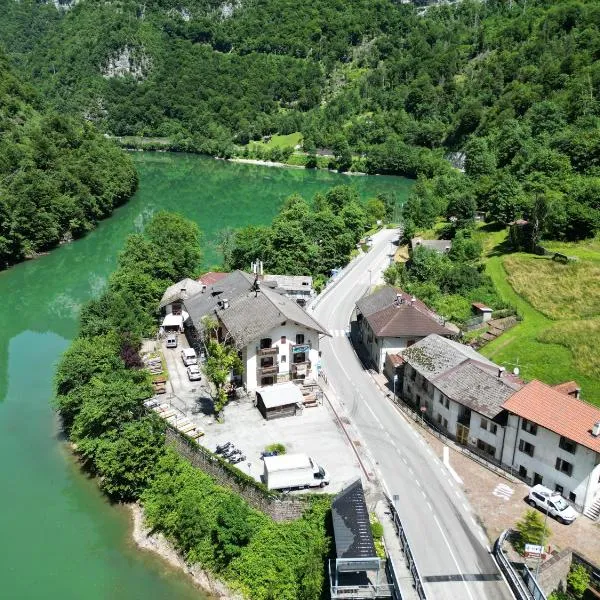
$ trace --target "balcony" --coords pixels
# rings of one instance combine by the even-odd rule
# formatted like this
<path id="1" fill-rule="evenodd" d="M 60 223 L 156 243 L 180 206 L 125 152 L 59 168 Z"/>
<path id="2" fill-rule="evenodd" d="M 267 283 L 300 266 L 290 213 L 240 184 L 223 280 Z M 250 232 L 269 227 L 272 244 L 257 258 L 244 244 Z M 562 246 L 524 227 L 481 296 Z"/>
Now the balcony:
<path id="1" fill-rule="evenodd" d="M 275 365 L 259 366 L 257 369 L 257 374 L 260 376 L 278 375 L 279 367 L 277 364 L 273 364 Z"/>
<path id="2" fill-rule="evenodd" d="M 277 347 L 269 347 L 267 348 L 263 348 L 259 349 L 258 354 L 260 356 L 272 356 L 277 355 L 279 351 Z"/>

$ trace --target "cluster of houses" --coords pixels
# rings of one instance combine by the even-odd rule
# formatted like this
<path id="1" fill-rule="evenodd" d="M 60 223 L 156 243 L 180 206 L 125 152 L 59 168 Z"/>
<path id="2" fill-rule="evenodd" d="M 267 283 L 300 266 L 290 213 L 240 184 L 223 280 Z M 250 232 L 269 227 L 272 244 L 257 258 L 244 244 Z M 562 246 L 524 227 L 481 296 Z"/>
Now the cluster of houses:
<path id="1" fill-rule="evenodd" d="M 600 410 L 580 399 L 580 389 L 574 381 L 552 386 L 536 380 L 527 383 L 469 347 L 458 342 L 456 328 L 445 322 L 421 302 L 399 290 L 387 286 L 356 302 L 357 342 L 375 369 L 386 374 L 403 400 L 410 404 L 443 433 L 515 474 L 532 485 L 542 484 L 559 492 L 577 508 L 595 519 L 600 513 Z"/>
<path id="2" fill-rule="evenodd" d="M 248 391 L 283 382 L 316 379 L 319 356 L 319 337 L 330 334 L 302 307 L 314 296 L 311 277 L 263 275 L 259 266 L 253 274 L 237 270 L 230 273 L 207 273 L 197 280 L 186 279 L 171 286 L 164 293 L 160 305 L 163 315 L 162 329 L 184 331 L 191 344 L 200 346 L 208 318 L 216 324 L 216 333 L 220 341 L 227 341 L 238 349 L 245 368 L 240 375 L 241 382 Z"/>
<path id="3" fill-rule="evenodd" d="M 527 383 L 469 347 L 458 342 L 459 329 L 445 321 L 418 299 L 390 286 L 385 286 L 374 293 L 359 300 L 356 305 L 354 340 L 377 371 L 386 373 L 400 396 L 445 434 L 534 485 L 540 483 L 563 494 L 577 508 L 594 517 L 600 513 L 600 410 L 579 398 L 579 389 L 573 381 L 553 387 L 536 380 Z M 220 340 L 229 342 L 238 349 L 244 365 L 241 382 L 248 391 L 260 391 L 271 385 L 292 381 L 317 379 L 319 362 L 319 339 L 328 333 L 303 307 L 314 295 L 310 277 L 266 276 L 254 265 L 254 272 L 207 273 L 198 280 L 185 279 L 167 289 L 160 304 L 163 314 L 163 328 L 184 331 L 192 344 L 203 337 L 207 317 L 211 319 Z M 280 402 L 264 393 L 265 415 L 271 402 Z M 286 410 L 279 405 L 270 408 L 281 412 Z"/>

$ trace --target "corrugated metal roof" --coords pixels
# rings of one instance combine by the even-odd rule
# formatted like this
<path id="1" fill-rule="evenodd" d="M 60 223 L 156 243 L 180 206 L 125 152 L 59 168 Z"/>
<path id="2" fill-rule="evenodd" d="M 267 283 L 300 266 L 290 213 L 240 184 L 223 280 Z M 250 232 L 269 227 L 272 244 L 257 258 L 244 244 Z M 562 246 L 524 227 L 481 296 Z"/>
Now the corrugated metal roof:
<path id="1" fill-rule="evenodd" d="M 357 480 L 334 498 L 332 505 L 332 516 L 337 558 L 373 558 L 377 556 L 372 535 L 368 511 L 365 500 L 361 481 Z"/>

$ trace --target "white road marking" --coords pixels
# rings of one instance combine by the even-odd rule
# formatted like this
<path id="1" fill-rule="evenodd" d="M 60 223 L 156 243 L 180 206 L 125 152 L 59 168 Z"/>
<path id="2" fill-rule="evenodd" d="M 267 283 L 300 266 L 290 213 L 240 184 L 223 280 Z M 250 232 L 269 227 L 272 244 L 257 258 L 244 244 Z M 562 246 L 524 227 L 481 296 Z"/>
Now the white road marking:
<path id="1" fill-rule="evenodd" d="M 495 496 L 501 498 L 505 501 L 508 501 L 514 493 L 514 489 L 505 484 L 499 483 L 491 493 Z"/>
<path id="2" fill-rule="evenodd" d="M 421 489 L 421 493 L 426 500 L 427 496 L 424 490 Z"/>
<path id="3" fill-rule="evenodd" d="M 465 511 L 465 512 L 469 512 L 469 508 L 466 503 L 462 503 L 462 506 Z"/>
<path id="4" fill-rule="evenodd" d="M 460 499 L 461 495 L 460 497 L 460 492 L 457 490 L 455 490 L 455 495 L 458 496 L 456 497 Z"/>
<path id="5" fill-rule="evenodd" d="M 420 482 L 417 480 L 415 480 L 415 482 L 417 486 L 417 487 L 421 488 L 422 487 Z"/>
<path id="6" fill-rule="evenodd" d="M 448 548 L 449 553 L 459 573 L 461 573 L 461 569 L 458 563 L 446 536 L 438 520 L 436 515 L 434 513 L 434 520 Z M 469 587 L 463 577 L 462 580 L 465 586 L 468 595 L 471 600 L 474 600 Z"/>
<path id="7" fill-rule="evenodd" d="M 443 451 L 443 462 L 446 467 L 456 482 L 462 485 L 463 481 L 453 468 L 451 466 L 449 460 L 449 448 L 446 446 L 444 446 Z"/>
<path id="8" fill-rule="evenodd" d="M 428 501 L 427 500 L 427 505 L 430 511 L 433 511 L 433 508 L 430 502 Z"/>

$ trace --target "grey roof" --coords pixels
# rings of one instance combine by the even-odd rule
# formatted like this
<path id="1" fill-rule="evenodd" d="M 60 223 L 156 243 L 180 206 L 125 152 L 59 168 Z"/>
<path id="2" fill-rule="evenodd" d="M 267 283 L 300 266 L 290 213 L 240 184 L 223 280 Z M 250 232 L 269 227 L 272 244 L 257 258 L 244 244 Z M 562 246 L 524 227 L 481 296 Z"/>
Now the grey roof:
<path id="1" fill-rule="evenodd" d="M 503 374 L 499 377 L 500 367 L 471 348 L 457 342 L 432 334 L 403 351 L 402 355 L 405 361 L 449 398 L 489 418 L 495 418 L 502 410 L 502 404 L 522 386 L 521 382 L 509 374 Z"/>
<path id="2" fill-rule="evenodd" d="M 386 308 L 395 302 L 397 293 L 396 289 L 390 286 L 385 286 L 376 292 L 368 296 L 362 298 L 356 302 L 356 306 L 365 317 L 367 317 L 374 313 Z"/>
<path id="3" fill-rule="evenodd" d="M 218 306 L 219 300 L 227 299 L 231 301 L 235 297 L 248 292 L 251 288 L 255 277 L 238 270 L 228 273 L 226 277 L 207 287 L 205 291 L 197 294 L 184 300 L 185 309 L 189 314 L 194 325 L 199 331 L 201 328 L 201 322 L 202 318 L 208 315 L 213 315 L 215 310 Z"/>
<path id="4" fill-rule="evenodd" d="M 496 365 L 470 347 L 442 337 L 436 334 L 431 334 L 403 351 L 402 355 L 406 362 L 430 381 L 437 376 L 458 365 L 467 359 L 471 359 L 484 364 L 495 367 Z"/>
<path id="5" fill-rule="evenodd" d="M 261 338 L 271 330 L 287 321 L 291 321 L 306 328 L 311 329 L 323 334 L 328 334 L 324 327 L 319 323 L 292 299 L 277 293 L 273 290 L 262 287 L 259 292 L 251 291 L 247 292 L 230 301 L 229 307 L 224 309 L 219 308 L 215 313 L 232 337 L 238 347 L 242 347 L 253 341 Z"/>
<path id="6" fill-rule="evenodd" d="M 332 517 L 337 558 L 372 558 L 377 557 L 370 525 L 369 515 L 364 496 L 362 485 L 359 478 L 335 497 L 332 503 Z"/>
<path id="7" fill-rule="evenodd" d="M 502 378 L 498 376 L 498 368 L 485 365 L 469 359 L 465 361 L 455 368 L 435 378 L 432 383 L 445 395 L 476 412 L 492 419 L 503 411 L 502 404 L 511 396 L 522 387 L 513 380 L 510 375 L 503 374 Z"/>
<path id="8" fill-rule="evenodd" d="M 308 276 L 298 276 L 280 275 L 266 274 L 263 279 L 264 282 L 272 282 L 276 283 L 278 287 L 286 291 L 301 291 L 308 292 L 312 291 L 312 277 Z"/>
<path id="9" fill-rule="evenodd" d="M 188 298 L 202 291 L 203 284 L 190 278 L 186 278 L 168 287 L 165 291 L 160 302 L 159 307 L 161 308 L 176 301 Z"/>
<path id="10" fill-rule="evenodd" d="M 287 382 L 271 386 L 256 388 L 256 394 L 261 396 L 264 406 L 268 409 L 293 404 L 297 404 L 303 402 L 303 397 L 302 393 L 297 385 L 291 382 Z"/>
<path id="11" fill-rule="evenodd" d="M 424 239 L 420 237 L 416 237 L 411 240 L 411 248 L 414 249 L 419 246 L 434 250 L 440 253 L 444 253 L 448 249 L 452 247 L 452 240 L 430 240 Z"/>

